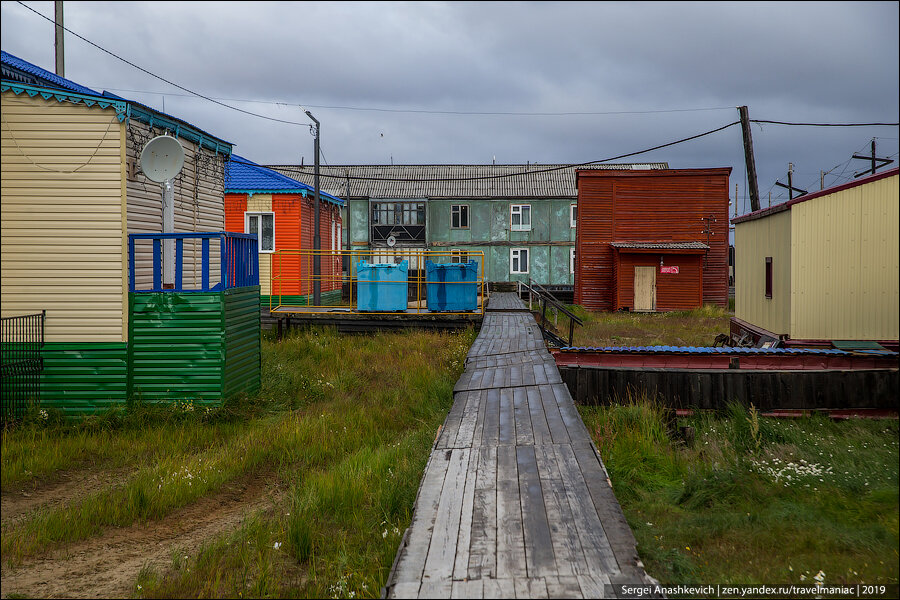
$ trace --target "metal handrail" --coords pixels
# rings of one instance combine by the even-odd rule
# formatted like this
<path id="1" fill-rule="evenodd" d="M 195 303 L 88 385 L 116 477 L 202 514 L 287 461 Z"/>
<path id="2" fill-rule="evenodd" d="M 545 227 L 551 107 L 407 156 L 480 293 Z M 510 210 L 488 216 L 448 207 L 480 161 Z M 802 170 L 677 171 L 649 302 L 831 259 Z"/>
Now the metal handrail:
<path id="1" fill-rule="evenodd" d="M 569 346 L 573 346 L 574 334 L 574 325 L 578 323 L 579 327 L 584 325 L 583 321 L 571 312 L 540 284 L 533 283 L 529 277 L 529 283 L 520 282 L 522 281 L 517 282 L 521 289 L 523 287 L 527 289 L 530 294 L 536 294 L 542 307 L 542 319 L 539 325 L 542 331 L 546 331 L 546 310 L 548 302 L 557 310 L 560 311 L 570 319 L 569 328 Z"/>

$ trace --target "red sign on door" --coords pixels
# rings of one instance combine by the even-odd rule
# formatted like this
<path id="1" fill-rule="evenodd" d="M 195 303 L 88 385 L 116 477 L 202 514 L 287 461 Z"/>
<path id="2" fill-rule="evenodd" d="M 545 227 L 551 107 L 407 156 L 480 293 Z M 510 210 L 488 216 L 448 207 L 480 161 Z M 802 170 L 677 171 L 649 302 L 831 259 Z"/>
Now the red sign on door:
<path id="1" fill-rule="evenodd" d="M 679 266 L 660 266 L 660 273 L 665 274 L 679 274 Z"/>

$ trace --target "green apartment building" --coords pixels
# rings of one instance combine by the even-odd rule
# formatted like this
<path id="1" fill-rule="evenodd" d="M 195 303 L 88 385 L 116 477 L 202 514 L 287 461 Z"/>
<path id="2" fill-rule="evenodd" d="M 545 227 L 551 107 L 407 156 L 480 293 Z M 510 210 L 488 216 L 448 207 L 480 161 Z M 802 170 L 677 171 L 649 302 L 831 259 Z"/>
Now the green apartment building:
<path id="1" fill-rule="evenodd" d="M 485 280 L 494 284 L 531 280 L 542 285 L 567 287 L 574 286 L 575 258 L 575 236 L 577 221 L 575 167 L 566 165 L 357 165 L 320 167 L 321 189 L 345 200 L 342 248 L 375 252 L 386 261 L 411 249 L 449 251 L 451 262 L 465 262 L 471 253 L 484 252 Z M 268 167 L 299 181 L 313 185 L 314 167 L 281 165 Z M 667 169 L 667 163 L 595 165 L 599 169 Z M 413 263 L 411 269 L 423 268 Z"/>

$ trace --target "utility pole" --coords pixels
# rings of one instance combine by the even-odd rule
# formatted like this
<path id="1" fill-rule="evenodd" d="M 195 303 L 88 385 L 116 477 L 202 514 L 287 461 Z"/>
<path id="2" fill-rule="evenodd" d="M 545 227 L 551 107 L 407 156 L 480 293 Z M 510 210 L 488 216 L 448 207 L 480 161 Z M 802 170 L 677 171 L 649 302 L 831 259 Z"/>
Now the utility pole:
<path id="1" fill-rule="evenodd" d="M 760 209 L 760 202 L 754 154 L 753 151 L 751 132 L 747 105 L 738 107 L 743 137 L 743 141 L 747 174 L 750 189 L 749 191 L 751 207 L 751 212 Z"/>
<path id="2" fill-rule="evenodd" d="M 863 156 L 855 154 L 851 155 L 853 159 L 869 160 L 871 165 L 870 169 L 854 174 L 854 179 L 870 173 L 874 174 L 877 169 L 893 162 L 893 160 L 884 158 L 880 158 L 876 156 L 876 142 L 874 137 L 871 141 L 871 152 L 870 156 Z"/>
<path id="3" fill-rule="evenodd" d="M 807 194 L 808 192 L 799 188 L 795 188 L 792 184 L 793 164 L 789 162 L 788 177 L 788 184 L 786 185 L 778 181 L 774 184 L 789 190 L 789 200 L 793 200 L 793 192 L 795 191 L 799 192 L 798 197 L 802 196 Z"/>
<path id="4" fill-rule="evenodd" d="M 738 210 L 739 188 L 739 184 L 735 182 L 735 198 L 734 217 L 738 217 Z"/>
<path id="5" fill-rule="evenodd" d="M 54 4 L 55 6 L 55 72 L 60 77 L 65 77 L 64 58 L 64 34 L 63 11 L 63 0 L 55 0 Z"/>
<path id="6" fill-rule="evenodd" d="M 320 122 L 312 115 L 310 111 L 305 110 L 306 115 L 315 123 L 314 128 L 314 219 L 314 233 L 313 244 L 314 248 L 313 265 L 313 306 L 321 306 L 321 257 L 319 252 L 321 248 L 320 227 Z"/>

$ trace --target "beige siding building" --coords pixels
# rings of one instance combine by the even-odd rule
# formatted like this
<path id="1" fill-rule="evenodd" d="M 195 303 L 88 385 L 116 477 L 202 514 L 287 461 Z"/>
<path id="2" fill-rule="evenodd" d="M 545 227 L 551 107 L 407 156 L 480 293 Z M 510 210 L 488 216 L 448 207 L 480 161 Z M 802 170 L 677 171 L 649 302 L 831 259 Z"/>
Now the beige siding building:
<path id="1" fill-rule="evenodd" d="M 796 341 L 862 340 L 896 342 L 900 336 L 900 212 L 898 208 L 898 169 L 894 168 L 847 184 L 810 194 L 778 206 L 735 218 L 735 323 L 749 332 Z"/>

